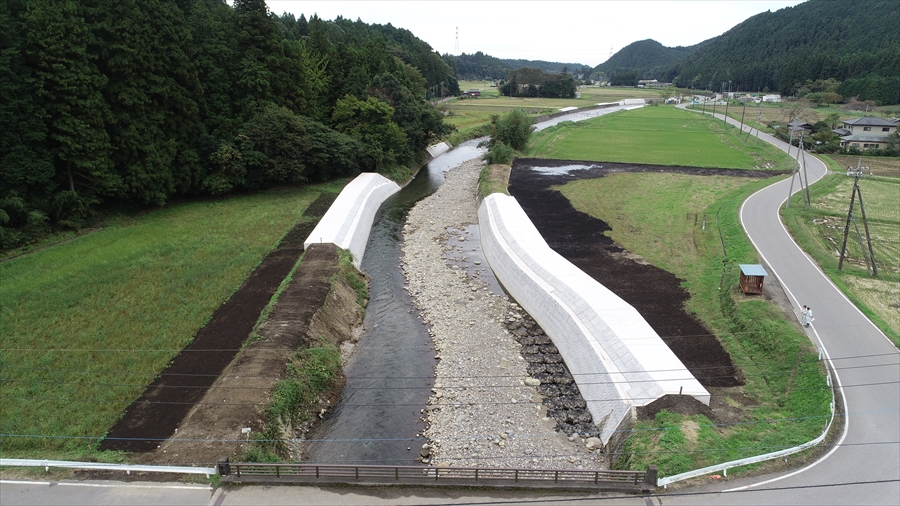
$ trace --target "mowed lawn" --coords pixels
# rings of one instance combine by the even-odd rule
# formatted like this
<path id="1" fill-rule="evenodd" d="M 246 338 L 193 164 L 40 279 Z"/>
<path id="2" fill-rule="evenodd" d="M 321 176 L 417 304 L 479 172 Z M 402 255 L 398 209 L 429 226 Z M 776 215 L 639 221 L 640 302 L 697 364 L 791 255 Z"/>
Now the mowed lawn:
<path id="1" fill-rule="evenodd" d="M 527 154 L 533 157 L 684 166 L 742 169 L 765 168 L 767 163 L 775 167 L 784 155 L 775 148 L 739 133 L 738 129 L 703 115 L 678 109 L 672 106 L 656 106 L 618 112 L 585 121 L 560 125 L 534 134 Z"/>
<path id="2" fill-rule="evenodd" d="M 3 382 L 0 399 L 0 456 L 75 457 L 87 453 L 129 404 L 187 343 L 299 219 L 305 210 L 322 192 L 337 193 L 345 181 L 323 185 L 274 190 L 258 194 L 175 205 L 135 217 L 116 218 L 101 231 L 0 263 L 0 367 Z"/>

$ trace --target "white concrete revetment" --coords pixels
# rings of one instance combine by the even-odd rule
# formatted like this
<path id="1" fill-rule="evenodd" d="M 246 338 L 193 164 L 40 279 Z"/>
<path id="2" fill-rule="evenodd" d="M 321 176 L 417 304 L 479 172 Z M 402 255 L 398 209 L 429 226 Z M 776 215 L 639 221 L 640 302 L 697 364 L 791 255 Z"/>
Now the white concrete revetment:
<path id="1" fill-rule="evenodd" d="M 353 255 L 355 267 L 360 267 L 375 216 L 382 203 L 400 189 L 398 184 L 376 173 L 362 173 L 346 186 L 304 242 L 304 249 L 315 243 L 331 243 L 343 249 L 349 250 Z"/>
<path id="2" fill-rule="evenodd" d="M 667 394 L 689 395 L 708 405 L 710 395 L 634 308 L 550 248 L 515 199 L 502 194 L 493 194 L 484 199 L 478 213 L 483 251 L 495 275 L 514 298 L 537 322 L 554 342 L 574 378 L 601 433 L 601 439 L 605 445 L 623 421 L 627 419 L 633 407 L 646 405 Z"/>

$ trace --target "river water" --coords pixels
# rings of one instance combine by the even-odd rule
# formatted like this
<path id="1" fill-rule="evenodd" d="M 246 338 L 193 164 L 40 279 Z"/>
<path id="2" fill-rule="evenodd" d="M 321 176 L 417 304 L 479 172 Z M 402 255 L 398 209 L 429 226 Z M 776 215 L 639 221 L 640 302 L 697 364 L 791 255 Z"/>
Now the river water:
<path id="1" fill-rule="evenodd" d="M 435 353 L 426 327 L 404 289 L 405 281 L 400 267 L 402 228 L 408 211 L 416 202 L 430 195 L 443 183 L 445 172 L 469 160 L 483 156 L 485 149 L 477 147 L 478 139 L 461 144 L 431 161 L 412 181 L 384 203 L 376 216 L 361 267 L 370 277 L 370 298 L 364 321 L 365 332 L 357 344 L 357 349 L 344 368 L 346 383 L 336 407 L 308 437 L 304 459 L 317 463 L 414 465 L 421 449 L 420 433 L 425 429 L 420 410 L 425 407 L 434 381 Z"/>
<path id="2" fill-rule="evenodd" d="M 478 139 L 465 142 L 432 160 L 412 181 L 384 203 L 376 216 L 361 267 L 370 277 L 370 298 L 364 321 L 365 334 L 359 340 L 355 353 L 344 367 L 346 382 L 336 406 L 307 438 L 303 460 L 322 464 L 415 465 L 424 440 L 421 435 L 425 428 L 422 411 L 426 406 L 434 380 L 435 354 L 427 329 L 404 288 L 405 280 L 400 268 L 402 229 L 407 213 L 416 202 L 430 195 L 443 183 L 445 172 L 469 160 L 483 156 L 485 149 L 477 147 Z M 622 106 L 579 112 L 536 125 L 538 131 L 563 121 L 578 121 L 618 111 Z M 477 239 L 477 227 L 465 230 L 471 246 Z M 475 250 L 467 253 L 469 260 L 482 260 L 482 269 L 487 265 Z"/>

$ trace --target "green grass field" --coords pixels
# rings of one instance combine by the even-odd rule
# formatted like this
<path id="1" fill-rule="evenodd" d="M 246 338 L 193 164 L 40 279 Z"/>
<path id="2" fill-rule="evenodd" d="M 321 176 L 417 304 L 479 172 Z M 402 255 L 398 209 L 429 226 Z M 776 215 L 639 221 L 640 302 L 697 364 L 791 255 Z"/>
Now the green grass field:
<path id="1" fill-rule="evenodd" d="M 686 308 L 698 316 L 719 338 L 745 376 L 746 384 L 741 388 L 718 389 L 712 393 L 743 413 L 741 424 L 717 424 L 702 416 L 684 416 L 662 411 L 654 420 L 637 423 L 625 446 L 626 456 L 618 465 L 637 470 L 656 464 L 664 476 L 796 445 L 819 436 L 827 418 L 830 395 L 814 348 L 793 321 L 788 321 L 776 306 L 763 300 L 746 298 L 737 291 L 737 263 L 757 263 L 756 254 L 739 225 L 736 214 L 744 197 L 774 181 L 676 174 L 620 173 L 597 179 L 574 181 L 558 188 L 577 209 L 607 222 L 613 229 L 607 234 L 627 250 L 680 277 L 691 294 Z M 723 272 L 722 242 L 728 253 Z"/>
<path id="2" fill-rule="evenodd" d="M 783 162 L 783 153 L 765 143 L 740 135 L 738 129 L 709 117 L 667 106 L 658 106 L 619 112 L 575 123 L 559 125 L 533 135 L 527 155 L 543 158 L 641 163 L 666 165 L 744 169 L 763 168 L 767 163 L 776 166 L 778 162 Z"/>
<path id="3" fill-rule="evenodd" d="M 863 255 L 868 252 L 861 212 L 857 201 L 854 207 L 855 226 L 851 222 L 843 270 L 838 271 L 839 253 L 842 244 L 854 179 L 839 169 L 841 165 L 823 156 L 828 161 L 831 169 L 838 169 L 810 187 L 811 208 L 807 210 L 800 195 L 792 197 L 790 208 L 782 210 L 782 217 L 794 237 L 806 251 L 812 255 L 825 272 L 846 295 L 900 347 L 900 340 L 900 238 L 900 179 L 893 177 L 868 176 L 860 178 L 860 188 L 863 198 L 879 277 L 870 276 Z"/>
<path id="4" fill-rule="evenodd" d="M 142 215 L 113 219 L 103 230 L 0 263 L 0 369 L 4 380 L 0 405 L 0 451 L 4 457 L 83 458 L 129 404 L 188 342 L 290 228 L 300 220 L 305 209 L 323 192 L 338 193 L 346 181 L 299 188 L 279 189 L 257 194 L 175 205 Z"/>

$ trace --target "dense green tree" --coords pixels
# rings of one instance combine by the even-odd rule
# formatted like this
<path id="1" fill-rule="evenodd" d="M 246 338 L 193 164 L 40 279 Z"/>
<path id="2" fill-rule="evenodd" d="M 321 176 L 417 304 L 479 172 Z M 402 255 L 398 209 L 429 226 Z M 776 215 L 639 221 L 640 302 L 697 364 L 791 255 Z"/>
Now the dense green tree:
<path id="1" fill-rule="evenodd" d="M 439 111 L 425 101 L 428 91 L 456 85 L 451 67 L 423 41 L 406 30 L 338 18 L 333 21 L 271 14 L 264 0 L 259 0 L 150 0 L 7 0 L 0 7 L 0 116 L 5 132 L 0 138 L 0 248 L 22 243 L 57 227 L 77 227 L 102 203 L 159 206 L 175 195 L 216 194 L 353 175 L 363 168 L 385 170 L 397 177 L 422 158 L 426 145 L 450 131 Z"/>
<path id="2" fill-rule="evenodd" d="M 106 128 L 111 119 L 109 108 L 103 99 L 102 90 L 109 80 L 97 69 L 96 56 L 88 53 L 88 47 L 94 41 L 77 2 L 70 0 L 31 0 L 23 16 L 27 35 L 26 56 L 28 66 L 32 69 L 30 83 L 41 105 L 40 115 L 46 123 L 48 134 L 47 149 L 53 158 L 56 174 L 65 179 L 67 190 L 88 202 L 95 195 L 116 195 L 122 192 L 122 179 L 114 171 L 109 157 L 112 149 Z M 73 211 L 84 208 L 80 205 L 75 205 Z"/>
<path id="3" fill-rule="evenodd" d="M 163 204 L 170 195 L 186 193 L 201 180 L 201 168 L 195 144 L 200 132 L 198 108 L 195 98 L 202 92 L 194 66 L 188 56 L 189 31 L 185 24 L 183 13 L 174 3 L 158 0 L 97 0 L 89 11 L 97 47 L 91 51 L 98 56 L 98 68 L 102 74 L 110 77 L 102 92 L 104 101 L 111 113 L 111 120 L 106 128 L 111 144 L 116 147 L 110 154 L 110 158 L 123 182 L 122 197 L 146 203 Z"/>
<path id="4" fill-rule="evenodd" d="M 21 25 L 20 16 L 25 9 L 24 2 L 15 0 L 0 5 L 0 95 L 3 99 L 0 103 L 0 123 L 3 127 L 3 133 L 0 137 L 0 248 L 6 248 L 19 242 L 26 228 L 33 228 L 32 233 L 42 231 L 47 223 L 46 208 L 55 188 L 52 159 L 45 149 L 47 127 L 39 117 L 36 99 L 29 86 L 30 71 L 24 60 L 24 32 Z"/>
<path id="5" fill-rule="evenodd" d="M 390 105 L 371 96 L 364 101 L 358 99 L 351 94 L 336 103 L 332 119 L 336 130 L 359 140 L 366 148 L 364 157 L 367 166 L 370 170 L 381 171 L 388 170 L 396 166 L 407 152 L 406 136 L 397 124 L 393 122 L 394 110 Z"/>

